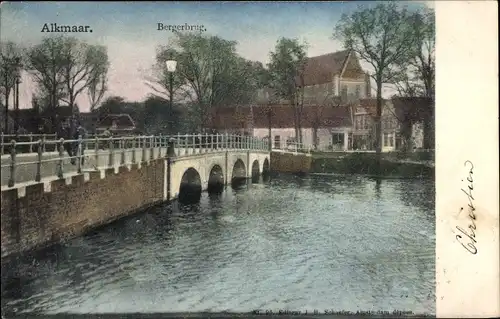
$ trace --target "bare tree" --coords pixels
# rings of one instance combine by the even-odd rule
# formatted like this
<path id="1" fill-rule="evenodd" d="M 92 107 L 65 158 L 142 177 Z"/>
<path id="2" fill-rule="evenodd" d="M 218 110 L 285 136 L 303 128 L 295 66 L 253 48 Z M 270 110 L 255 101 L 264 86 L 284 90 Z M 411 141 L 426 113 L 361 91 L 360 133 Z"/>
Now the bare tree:
<path id="1" fill-rule="evenodd" d="M 90 71 L 87 82 L 87 94 L 89 99 L 91 111 L 95 110 L 103 98 L 108 89 L 107 82 L 108 76 L 107 76 L 109 65 L 107 54 L 104 47 L 94 47 L 90 54 L 93 62 L 93 66 Z"/>
<path id="2" fill-rule="evenodd" d="M 410 57 L 414 47 L 413 42 L 415 38 L 414 15 L 404 8 L 400 8 L 393 2 L 386 2 L 370 8 L 365 8 L 361 5 L 358 10 L 349 15 L 344 14 L 336 27 L 334 36 L 343 41 L 345 47 L 358 53 L 360 57 L 371 65 L 374 70 L 373 77 L 376 83 L 376 113 L 374 118 L 375 129 L 376 151 L 380 160 L 382 144 L 381 136 L 382 90 L 383 83 L 391 83 L 393 75 L 391 69 L 396 65 L 400 65 Z"/>
<path id="3" fill-rule="evenodd" d="M 174 79 L 173 92 L 176 96 L 176 100 L 187 101 L 194 114 L 198 117 L 197 121 L 200 128 L 209 122 L 210 117 L 215 108 L 226 106 L 237 106 L 247 104 L 253 97 L 256 91 L 254 78 L 262 71 L 255 65 L 236 54 L 236 41 L 230 41 L 214 36 L 206 36 L 199 34 L 189 34 L 176 33 L 175 41 L 170 46 L 161 48 L 157 54 L 157 60 L 153 70 L 153 75 L 146 79 L 149 86 L 160 96 L 166 97 L 170 95 L 165 62 L 168 58 L 172 57 L 178 62 L 177 69 L 174 73 Z"/>
<path id="4" fill-rule="evenodd" d="M 95 88 L 99 88 L 100 92 L 92 90 L 94 92 L 89 92 L 93 97 L 101 99 L 104 92 L 101 90 L 105 89 L 106 79 L 109 64 L 106 47 L 95 45 L 90 45 L 70 37 L 68 38 L 63 38 L 63 63 L 62 68 L 66 97 L 62 99 L 74 112 L 75 102 L 77 96 L 90 87 Z"/>
<path id="5" fill-rule="evenodd" d="M 270 85 L 276 92 L 279 97 L 287 99 L 294 108 L 295 135 L 297 140 L 301 142 L 301 119 L 303 103 L 301 103 L 300 96 L 304 89 L 297 88 L 301 79 L 303 80 L 303 69 L 306 58 L 306 53 L 307 45 L 299 43 L 297 39 L 280 38 L 277 42 L 274 52 L 270 52 L 270 62 L 268 65 L 270 80 Z M 299 86 L 304 87 L 303 82 Z"/>
<path id="6" fill-rule="evenodd" d="M 423 96 L 433 98 L 435 90 L 435 14 L 433 9 L 425 8 L 413 14 L 412 25 L 414 29 L 414 37 L 412 43 L 412 50 L 406 61 L 402 61 L 391 70 L 392 76 L 392 83 L 398 92 L 398 96 Z"/>
<path id="7" fill-rule="evenodd" d="M 166 66 L 166 61 L 171 59 L 176 61 L 180 58 L 178 52 L 171 47 L 161 46 L 157 48 L 156 59 L 155 63 L 150 71 L 150 73 L 145 76 L 146 85 L 152 90 L 155 97 L 161 98 L 169 100 L 172 95 L 175 100 L 183 98 L 179 93 L 185 92 L 183 87 L 186 83 L 185 79 L 181 73 L 182 72 L 172 72 L 173 79 L 172 92 L 170 92 L 170 85 L 169 81 L 170 75 Z"/>
<path id="8" fill-rule="evenodd" d="M 47 95 L 50 101 L 48 108 L 51 109 L 52 116 L 51 121 L 53 126 L 59 124 L 55 123 L 56 117 L 55 110 L 59 104 L 59 101 L 64 92 L 65 79 L 64 74 L 64 62 L 66 57 L 64 55 L 64 41 L 61 35 L 56 37 L 50 37 L 43 39 L 41 43 L 32 47 L 28 52 L 27 57 L 27 69 L 31 74 L 35 83 L 40 87 L 38 88 Z"/>
<path id="9" fill-rule="evenodd" d="M 8 129 L 8 114 L 9 102 L 10 94 L 14 87 L 16 80 L 19 75 L 20 69 L 20 65 L 22 58 L 23 53 L 20 47 L 16 44 L 12 42 L 7 42 L 3 43 L 0 43 L 0 92 L 4 96 L 5 106 L 5 126 L 4 130 L 7 131 Z"/>

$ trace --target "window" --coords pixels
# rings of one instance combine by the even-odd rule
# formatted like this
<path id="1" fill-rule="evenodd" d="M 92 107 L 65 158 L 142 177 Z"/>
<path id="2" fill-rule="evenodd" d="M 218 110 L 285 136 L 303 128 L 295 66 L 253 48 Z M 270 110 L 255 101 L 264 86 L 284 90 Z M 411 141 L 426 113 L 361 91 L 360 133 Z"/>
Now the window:
<path id="1" fill-rule="evenodd" d="M 344 133 L 332 133 L 332 145 L 343 145 L 344 141 Z"/>
<path id="2" fill-rule="evenodd" d="M 388 146 L 388 133 L 384 133 L 383 136 L 383 142 L 384 146 Z"/>
<path id="3" fill-rule="evenodd" d="M 342 85 L 341 94 L 342 97 L 347 98 L 348 90 L 348 89 L 347 85 Z"/>
<path id="4" fill-rule="evenodd" d="M 362 124 L 361 120 L 362 120 L 360 116 L 357 116 L 356 119 L 355 125 L 355 129 L 360 129 L 362 128 Z"/>
<path id="5" fill-rule="evenodd" d="M 355 94 L 356 98 L 360 98 L 361 92 L 361 87 L 360 85 L 356 85 L 355 92 Z"/>
<path id="6" fill-rule="evenodd" d="M 394 145 L 394 137 L 391 133 L 391 137 L 390 135 L 389 140 L 390 147 L 393 147 Z"/>
<path id="7" fill-rule="evenodd" d="M 281 145 L 280 136 L 278 135 L 277 134 L 274 138 L 274 148 L 279 148 L 281 147 L 280 143 Z"/>
<path id="8" fill-rule="evenodd" d="M 369 127 L 368 119 L 366 115 L 363 115 L 363 129 L 368 129 Z"/>

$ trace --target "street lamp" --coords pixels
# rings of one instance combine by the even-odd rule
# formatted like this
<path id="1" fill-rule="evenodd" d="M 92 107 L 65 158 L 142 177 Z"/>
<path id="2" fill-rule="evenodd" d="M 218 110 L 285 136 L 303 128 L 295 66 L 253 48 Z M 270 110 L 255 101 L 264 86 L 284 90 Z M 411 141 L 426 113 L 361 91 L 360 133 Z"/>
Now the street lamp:
<path id="1" fill-rule="evenodd" d="M 16 56 L 15 61 L 15 71 L 16 75 L 14 91 L 15 97 L 15 115 L 14 128 L 16 136 L 17 137 L 18 136 L 19 124 L 19 85 L 21 82 L 21 58 Z"/>
<path id="2" fill-rule="evenodd" d="M 172 128 L 173 119 L 172 121 L 173 109 L 173 75 L 176 70 L 177 62 L 177 61 L 170 59 L 166 61 L 166 65 L 167 71 L 169 74 L 169 96 L 170 100 L 169 109 L 169 127 L 168 131 L 171 135 L 173 133 Z"/>

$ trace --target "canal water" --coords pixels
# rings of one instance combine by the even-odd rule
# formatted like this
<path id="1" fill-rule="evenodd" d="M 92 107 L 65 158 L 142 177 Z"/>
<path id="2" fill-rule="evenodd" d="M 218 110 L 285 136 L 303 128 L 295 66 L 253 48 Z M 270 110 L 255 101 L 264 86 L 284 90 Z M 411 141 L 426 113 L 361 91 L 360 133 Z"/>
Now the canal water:
<path id="1" fill-rule="evenodd" d="M 212 196 L 204 193 L 198 204 L 186 205 L 175 203 L 171 206 L 158 207 L 44 251 L 35 256 L 25 257 L 17 271 L 2 275 L 2 307 L 4 311 L 57 313 L 62 312 L 84 313 L 213 311 L 292 310 L 324 311 L 328 309 L 351 311 L 364 310 L 405 311 L 430 314 L 435 313 L 435 242 L 434 181 L 418 179 L 386 179 L 377 181 L 361 176 L 281 176 L 270 181 L 244 185 L 236 189 L 228 187 L 222 195 Z"/>

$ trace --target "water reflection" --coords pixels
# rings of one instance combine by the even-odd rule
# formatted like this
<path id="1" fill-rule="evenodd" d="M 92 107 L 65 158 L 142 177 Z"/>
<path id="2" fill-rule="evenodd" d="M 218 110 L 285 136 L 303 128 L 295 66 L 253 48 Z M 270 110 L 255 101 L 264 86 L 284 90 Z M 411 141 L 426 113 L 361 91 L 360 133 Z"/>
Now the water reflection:
<path id="1" fill-rule="evenodd" d="M 249 311 L 255 309 L 293 309 L 297 310 L 332 309 L 332 299 L 337 310 L 411 310 L 415 313 L 434 313 L 434 239 L 433 182 L 424 180 L 385 179 L 378 181 L 360 176 L 302 176 L 282 175 L 257 183 L 251 180 L 226 187 L 223 193 L 203 193 L 198 201 L 191 203 L 174 202 L 170 205 L 154 207 L 145 212 L 32 256 L 27 256 L 19 262 L 21 271 L 11 272 L 9 281 L 2 268 L 2 307 L 11 310 L 50 312 L 151 312 L 184 311 Z"/>

